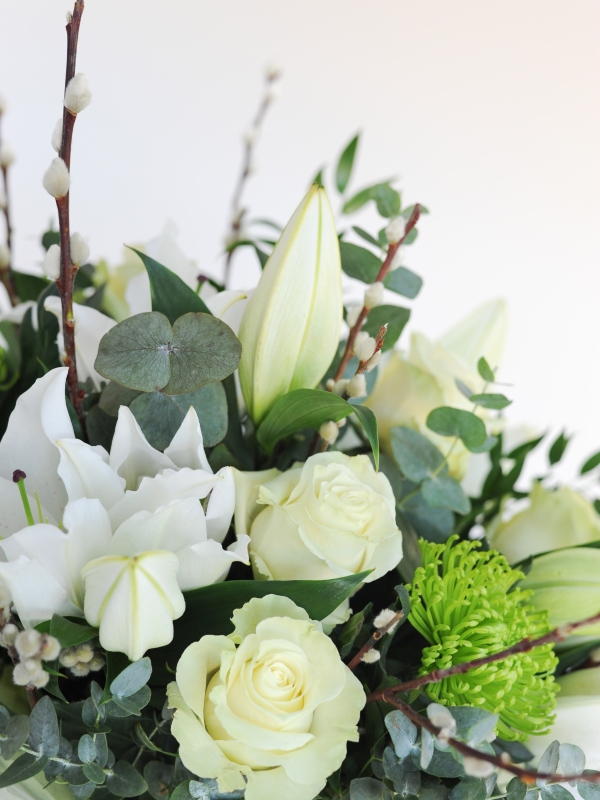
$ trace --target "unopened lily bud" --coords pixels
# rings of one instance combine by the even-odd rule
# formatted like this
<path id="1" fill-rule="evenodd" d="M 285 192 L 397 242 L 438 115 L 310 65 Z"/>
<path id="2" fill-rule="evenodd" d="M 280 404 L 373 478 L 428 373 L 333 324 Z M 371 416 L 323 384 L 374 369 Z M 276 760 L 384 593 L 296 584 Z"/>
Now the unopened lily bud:
<path id="1" fill-rule="evenodd" d="M 390 220 L 385 230 L 386 237 L 389 244 L 396 244 L 405 236 L 406 221 L 403 216 L 398 216 Z"/>
<path id="2" fill-rule="evenodd" d="M 364 301 L 364 306 L 368 309 L 370 309 L 380 305 L 383 301 L 383 286 L 382 282 L 376 282 L 370 286 L 365 290 Z"/>
<path id="3" fill-rule="evenodd" d="M 357 322 L 361 311 L 363 306 L 358 304 L 349 308 L 347 312 L 346 319 L 348 326 L 352 328 Z"/>
<path id="4" fill-rule="evenodd" d="M 395 270 L 399 268 L 403 263 L 405 257 L 406 251 L 406 247 L 400 246 L 397 250 L 392 259 L 389 269 L 390 272 Z"/>
<path id="5" fill-rule="evenodd" d="M 0 244 L 0 269 L 6 269 L 10 264 L 10 251 L 7 245 L 4 244 Z"/>
<path id="6" fill-rule="evenodd" d="M 83 238 L 80 233 L 74 232 L 70 238 L 70 253 L 73 264 L 78 267 L 86 263 L 89 257 L 90 253 L 89 247 Z"/>
<path id="7" fill-rule="evenodd" d="M 366 372 L 370 372 L 379 364 L 382 355 L 381 350 L 379 350 L 370 358 L 366 368 Z"/>
<path id="8" fill-rule="evenodd" d="M 39 654 L 42 644 L 42 635 L 34 629 L 19 632 L 15 640 L 15 647 L 21 659 L 30 659 Z"/>
<path id="9" fill-rule="evenodd" d="M 379 650 L 371 649 L 364 653 L 361 660 L 365 663 L 370 664 L 375 663 L 380 660 L 381 656 Z"/>
<path id="10" fill-rule="evenodd" d="M 65 90 L 64 103 L 65 107 L 74 114 L 78 114 L 88 106 L 91 101 L 92 97 L 88 84 L 87 79 L 83 73 L 78 73 L 70 80 Z"/>
<path id="11" fill-rule="evenodd" d="M 387 626 L 394 618 L 397 614 L 391 609 L 383 609 L 374 619 L 373 624 L 376 629 L 381 629 Z M 397 627 L 397 623 L 389 629 L 388 633 L 392 633 L 395 628 Z"/>
<path id="12" fill-rule="evenodd" d="M 52 280 L 57 280 L 60 275 L 61 250 L 59 244 L 54 244 L 50 246 L 45 255 L 43 263 L 43 269 L 46 276 Z"/>
<path id="13" fill-rule="evenodd" d="M 11 146 L 7 144 L 3 144 L 0 148 L 0 168 L 6 168 L 12 165 L 16 159 L 16 154 Z"/>
<path id="14" fill-rule="evenodd" d="M 350 379 L 346 388 L 346 394 L 351 398 L 359 398 L 366 397 L 367 395 L 366 379 L 364 374 L 357 374 Z"/>
<path id="15" fill-rule="evenodd" d="M 61 649 L 59 641 L 55 637 L 48 635 L 43 637 L 41 649 L 40 653 L 42 660 L 48 661 L 52 661 L 58 658 Z"/>
<path id="16" fill-rule="evenodd" d="M 373 355 L 375 351 L 376 343 L 375 339 L 369 335 L 366 331 L 361 331 L 357 334 L 354 346 L 354 352 L 360 361 L 368 361 Z"/>
<path id="17" fill-rule="evenodd" d="M 494 773 L 495 769 L 494 765 L 490 763 L 471 756 L 465 756 L 463 759 L 463 767 L 466 774 L 473 777 L 485 778 L 489 777 Z"/>
<path id="18" fill-rule="evenodd" d="M 342 378 L 335 382 L 332 391 L 339 396 L 343 396 L 346 392 L 347 387 L 350 380 Z"/>
<path id="19" fill-rule="evenodd" d="M 58 153 L 61 151 L 62 142 L 63 121 L 61 117 L 57 122 L 54 128 L 51 139 L 51 143 L 54 150 Z"/>
<path id="20" fill-rule="evenodd" d="M 339 429 L 336 423 L 330 420 L 322 424 L 319 430 L 320 437 L 329 445 L 334 444 L 339 434 Z"/>
<path id="21" fill-rule="evenodd" d="M 68 169 L 63 159 L 57 157 L 53 159 L 50 166 L 45 173 L 43 177 L 43 186 L 50 195 L 56 198 L 60 198 L 64 196 L 68 193 L 70 185 L 70 177 Z"/>

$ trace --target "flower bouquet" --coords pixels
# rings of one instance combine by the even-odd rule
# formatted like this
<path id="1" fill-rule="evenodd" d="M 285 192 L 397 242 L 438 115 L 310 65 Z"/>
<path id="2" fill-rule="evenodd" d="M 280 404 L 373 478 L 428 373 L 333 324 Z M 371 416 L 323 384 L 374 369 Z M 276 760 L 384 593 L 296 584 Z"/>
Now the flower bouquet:
<path id="1" fill-rule="evenodd" d="M 279 73 L 267 72 L 267 90 L 247 143 L 225 251 L 225 280 L 198 274 L 169 233 L 130 250 L 119 268 L 93 261 L 84 238 L 70 229 L 69 186 L 75 122 L 92 99 L 85 76 L 75 70 L 83 3 L 78 0 L 67 20 L 67 70 L 62 116 L 51 139 L 57 153 L 42 180 L 56 202 L 59 227 L 43 234 L 44 276 L 16 271 L 11 240 L 9 174 L 14 155 L 5 143 L 0 149 L 7 242 L 0 246 L 0 273 L 8 306 L 0 320 L 0 790 L 22 798 L 146 797 L 177 800 L 400 800 L 567 800 L 574 792 L 586 800 L 600 800 L 600 510 L 582 492 L 557 483 L 552 473 L 569 443 L 564 433 L 550 445 L 547 473 L 526 487 L 522 470 L 544 437 L 515 442 L 501 412 L 510 403 L 496 379 L 506 321 L 503 302 L 489 302 L 435 343 L 419 333 L 398 344 L 411 311 L 390 298 L 415 299 L 423 281 L 403 264 L 426 208 L 404 204 L 389 180 L 349 193 L 358 135 L 342 150 L 331 181 L 342 202 L 341 222 L 334 217 L 320 172 L 283 230 L 271 221 L 249 222 L 241 200 L 254 146 Z M 226 288 L 231 261 L 242 246 L 254 250 L 264 270 L 256 287 L 244 293 Z M 377 209 L 382 229 L 371 233 L 347 220 L 367 206 Z M 343 305 L 342 274 L 361 286 L 359 303 Z M 597 476 L 599 452 L 582 465 L 581 475 Z"/>

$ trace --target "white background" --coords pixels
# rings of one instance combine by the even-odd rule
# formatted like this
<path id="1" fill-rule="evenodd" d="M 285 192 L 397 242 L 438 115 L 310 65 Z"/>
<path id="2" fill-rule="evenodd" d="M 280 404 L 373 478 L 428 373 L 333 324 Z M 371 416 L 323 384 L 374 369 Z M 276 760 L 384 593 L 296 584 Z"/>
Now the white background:
<path id="1" fill-rule="evenodd" d="M 119 259 L 122 245 L 155 237 L 169 218 L 178 223 L 181 246 L 204 270 L 218 274 L 229 203 L 241 156 L 241 139 L 260 97 L 263 66 L 273 60 L 284 66 L 285 78 L 258 149 L 259 168 L 245 195 L 254 214 L 286 221 L 319 166 L 330 162 L 357 129 L 365 131 L 354 186 L 399 174 L 406 204 L 419 199 L 432 210 L 406 263 L 425 278 L 426 286 L 416 303 L 411 326 L 435 337 L 485 299 L 503 295 L 510 304 L 510 334 L 501 376 L 514 385 L 509 419 L 578 432 L 569 466 L 600 446 L 598 338 L 600 285 L 600 3 L 596 0 L 198 0 L 87 0 L 81 31 L 78 69 L 87 74 L 95 99 L 77 122 L 73 146 L 72 224 L 91 241 L 92 255 Z M 3 128 L 20 155 L 12 174 L 17 266 L 31 270 L 41 255 L 35 239 L 54 213 L 54 203 L 41 187 L 41 177 L 53 154 L 48 139 L 61 110 L 65 49 L 64 18 L 67 0 L 0 0 L 0 90 L 12 104 Z M 257 275 L 250 256 L 237 260 L 234 284 L 252 285 Z"/>

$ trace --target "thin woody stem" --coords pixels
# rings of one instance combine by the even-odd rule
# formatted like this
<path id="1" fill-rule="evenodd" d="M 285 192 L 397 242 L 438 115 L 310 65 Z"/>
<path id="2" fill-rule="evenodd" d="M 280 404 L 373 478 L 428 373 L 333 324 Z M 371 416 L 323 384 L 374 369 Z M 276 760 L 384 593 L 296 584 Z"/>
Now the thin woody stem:
<path id="1" fill-rule="evenodd" d="M 347 665 L 349 669 L 353 671 L 361 662 L 365 654 L 371 650 L 403 617 L 404 615 L 402 610 L 399 610 L 385 626 L 377 629 Z"/>
<path id="2" fill-rule="evenodd" d="M 592 783 L 600 783 L 600 772 L 583 775 L 561 775 L 550 773 L 545 773 L 517 766 L 501 756 L 492 755 L 478 750 L 452 737 L 444 738 L 446 742 L 464 756 L 471 757 L 486 762 L 511 773 L 528 785 L 535 785 L 538 780 L 543 780 L 548 783 L 558 783 L 583 780 Z M 410 706 L 397 698 L 390 697 L 386 700 L 399 710 L 416 725 L 427 730 L 436 738 L 441 733 L 441 729 L 436 726 L 426 717 L 417 712 Z"/>
<path id="3" fill-rule="evenodd" d="M 6 290 L 12 306 L 16 306 L 19 302 L 19 298 L 15 287 L 10 275 L 13 263 L 12 252 L 12 228 L 10 212 L 10 200 L 8 182 L 8 167 L 3 165 L 1 169 L 2 173 L 5 205 L 3 211 L 5 219 L 6 235 L 6 242 L 9 252 L 9 262 L 7 266 L 0 269 L 0 279 Z M 2 118 L 2 112 L 0 112 L 0 123 Z M 0 136 L 0 147 L 2 143 L 1 134 Z"/>
<path id="4" fill-rule="evenodd" d="M 373 692 L 367 696 L 367 702 L 374 702 L 380 700 L 391 702 L 390 698 L 400 692 L 404 692 L 419 688 L 432 683 L 436 683 L 454 675 L 463 674 L 477 668 L 509 657 L 518 654 L 527 652 L 539 646 L 562 642 L 573 632 L 579 628 L 600 622 L 600 613 L 580 621 L 558 627 L 543 636 L 536 639 L 527 638 L 504 650 L 488 656 L 468 662 L 461 663 L 445 669 L 440 669 L 408 681 Z"/>
<path id="5" fill-rule="evenodd" d="M 68 369 L 68 385 L 71 402 L 82 425 L 84 428 L 84 415 L 82 403 L 82 393 L 79 388 L 75 344 L 75 329 L 73 313 L 73 287 L 77 270 L 72 261 L 70 253 L 70 224 L 69 203 L 70 191 L 64 196 L 56 199 L 59 223 L 61 255 L 60 274 L 57 284 L 61 298 L 62 314 L 62 324 L 65 354 L 64 362 Z M 65 82 L 65 88 L 75 74 L 78 38 L 81 18 L 84 8 L 84 0 L 76 0 L 72 16 L 66 26 L 67 36 L 67 58 Z M 61 148 L 59 153 L 70 172 L 72 139 L 76 115 L 64 106 Z"/>
<path id="6" fill-rule="evenodd" d="M 417 203 L 406 225 L 404 236 L 396 243 L 389 245 L 386 257 L 375 279 L 375 283 L 383 281 L 387 275 L 391 266 L 394 256 L 408 235 L 418 222 L 421 209 L 419 204 Z M 349 361 L 351 360 L 356 338 L 361 329 L 364 322 L 368 315 L 369 309 L 364 305 L 355 324 L 350 330 L 344 353 L 334 377 L 334 381 L 338 381 L 343 375 Z"/>

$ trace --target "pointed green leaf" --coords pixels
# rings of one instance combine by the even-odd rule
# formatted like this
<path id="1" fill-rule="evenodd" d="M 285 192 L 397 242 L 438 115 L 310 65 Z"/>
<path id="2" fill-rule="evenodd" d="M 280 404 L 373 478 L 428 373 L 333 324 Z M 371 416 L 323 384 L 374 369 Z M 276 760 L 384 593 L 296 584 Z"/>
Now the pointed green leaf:
<path id="1" fill-rule="evenodd" d="M 599 465 L 600 465 L 600 452 L 597 453 L 591 456 L 583 465 L 580 470 L 580 474 L 585 474 L 589 472 Z"/>
<path id="2" fill-rule="evenodd" d="M 491 383 L 495 381 L 495 376 L 493 371 L 484 357 L 481 357 L 478 362 L 478 371 L 480 375 L 486 382 Z"/>
<path id="3" fill-rule="evenodd" d="M 340 252 L 342 268 L 345 273 L 349 276 L 369 284 L 374 282 L 382 265 L 381 259 L 369 250 L 354 244 L 342 241 L 340 244 Z"/>
<path id="4" fill-rule="evenodd" d="M 152 664 L 150 658 L 146 657 L 132 663 L 113 680 L 110 685 L 110 690 L 113 695 L 119 697 L 129 697 L 133 695 L 148 683 L 152 673 Z"/>
<path id="5" fill-rule="evenodd" d="M 359 139 L 359 133 L 348 144 L 342 153 L 338 162 L 336 172 L 336 185 L 339 192 L 343 194 L 348 184 L 351 174 L 354 162 L 357 146 Z"/>
<path id="6" fill-rule="evenodd" d="M 559 462 L 563 456 L 569 443 L 571 437 L 566 436 L 563 430 L 551 446 L 548 454 L 549 462 L 551 466 Z"/>
<path id="7" fill-rule="evenodd" d="M 372 450 L 374 458 L 375 468 L 377 471 L 379 468 L 379 442 L 377 418 L 371 409 L 363 405 L 355 404 L 353 407 L 354 412 L 358 418 L 364 430 Z"/>

